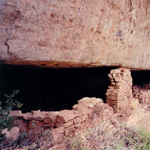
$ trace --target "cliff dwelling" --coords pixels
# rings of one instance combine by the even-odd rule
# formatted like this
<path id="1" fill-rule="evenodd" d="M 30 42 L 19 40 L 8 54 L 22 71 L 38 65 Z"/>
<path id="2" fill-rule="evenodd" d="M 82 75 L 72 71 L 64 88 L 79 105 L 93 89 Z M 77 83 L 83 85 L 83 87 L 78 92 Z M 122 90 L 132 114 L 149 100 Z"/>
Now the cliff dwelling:
<path id="1" fill-rule="evenodd" d="M 19 101 L 23 103 L 22 109 L 21 107 L 22 112 L 30 112 L 31 110 L 54 111 L 62 110 L 67 109 L 72 109 L 72 106 L 76 104 L 78 100 L 84 97 L 94 97 L 103 99 L 104 102 L 106 102 L 106 98 L 105 94 L 109 83 L 108 78 L 108 74 L 110 70 L 116 67 L 109 67 L 87 68 L 62 68 L 58 69 L 50 68 L 46 68 L 30 66 L 25 66 L 5 65 L 1 65 L 0 68 L 1 76 L 0 78 L 1 82 L 0 99 L 5 99 L 3 94 L 5 93 L 11 96 L 12 90 L 20 90 L 20 93 L 16 97 Z"/>
<path id="2" fill-rule="evenodd" d="M 145 100 L 149 98 L 149 85 L 150 81 L 149 79 L 150 71 L 131 71 L 131 73 L 120 69 L 121 72 L 119 76 L 118 75 L 119 70 L 114 67 L 80 68 L 47 68 L 34 66 L 18 65 L 8 65 L 4 64 L 0 66 L 0 82 L 2 83 L 0 89 L 0 98 L 3 102 L 6 99 L 3 93 L 10 95 L 13 90 L 20 90 L 20 93 L 15 97 L 24 105 L 20 108 L 23 113 L 30 112 L 33 110 L 50 111 L 58 111 L 67 109 L 72 111 L 72 107 L 81 99 L 85 97 L 90 97 L 101 98 L 105 104 L 107 99 L 108 104 L 114 108 L 114 103 L 112 106 L 112 99 L 118 105 L 121 97 L 132 98 L 132 96 L 137 99 L 142 103 L 143 99 Z M 126 77 L 122 80 L 122 73 L 124 73 Z M 126 91 L 126 86 L 129 82 L 129 86 Z M 118 96 L 113 94 L 116 93 L 122 96 Z M 114 73 L 112 69 L 117 69 Z M 130 93 L 129 95 L 124 93 Z M 123 96 L 122 93 L 126 94 Z M 123 87 L 120 85 L 122 83 Z M 115 74 L 115 76 L 112 75 Z"/>
<path id="3" fill-rule="evenodd" d="M 39 0 L 29 1 L 19 0 L 1 0 L 0 3 L 0 89 L 0 111 L 2 115 L 6 115 L 1 108 L 8 103 L 12 104 L 11 102 L 5 101 L 7 96 L 3 94 L 11 95 L 14 90 L 20 91 L 14 98 L 24 104 L 19 110 L 8 111 L 7 117 L 14 117 L 13 126 L 17 127 L 18 133 L 27 132 L 32 130 L 32 124 L 36 124 L 37 129 L 44 128 L 48 128 L 54 137 L 54 141 L 60 142 L 67 133 L 71 133 L 83 126 L 89 121 L 99 118 L 100 119 L 106 119 L 111 122 L 112 117 L 118 122 L 125 121 L 132 116 L 137 109 L 146 109 L 145 106 L 150 110 L 150 70 L 150 41 L 150 2 L 147 0 L 143 1 L 139 0 L 126 0 L 122 1 L 100 0 L 89 1 L 83 0 Z M 0 116 L 0 119 L 6 117 Z"/>

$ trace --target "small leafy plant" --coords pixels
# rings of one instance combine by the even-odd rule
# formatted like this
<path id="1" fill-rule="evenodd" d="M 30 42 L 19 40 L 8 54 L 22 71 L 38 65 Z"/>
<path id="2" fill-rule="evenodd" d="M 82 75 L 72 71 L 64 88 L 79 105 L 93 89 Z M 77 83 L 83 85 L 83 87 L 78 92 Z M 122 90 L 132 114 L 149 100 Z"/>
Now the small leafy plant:
<path id="1" fill-rule="evenodd" d="M 12 125 L 14 118 L 10 116 L 8 115 L 10 115 L 10 111 L 15 107 L 20 108 L 23 104 L 21 103 L 17 100 L 15 100 L 15 96 L 21 91 L 17 90 L 15 91 L 13 91 L 11 95 L 4 94 L 5 98 L 6 96 L 6 101 L 2 104 L 1 100 L 0 103 L 0 144 L 5 138 L 5 134 L 2 133 L 2 130 L 7 128 L 9 131 L 12 127 Z"/>

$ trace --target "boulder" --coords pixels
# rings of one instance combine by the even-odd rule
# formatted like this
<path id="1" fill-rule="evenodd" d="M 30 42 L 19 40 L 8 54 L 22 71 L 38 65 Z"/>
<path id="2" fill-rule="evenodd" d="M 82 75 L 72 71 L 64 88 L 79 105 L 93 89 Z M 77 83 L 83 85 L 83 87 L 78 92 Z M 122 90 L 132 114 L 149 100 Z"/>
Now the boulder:
<path id="1" fill-rule="evenodd" d="M 69 121 L 74 119 L 76 117 L 80 116 L 80 114 L 78 112 L 70 110 L 64 110 L 60 111 L 58 115 L 56 117 L 56 122 L 59 123 L 65 123 Z"/>
<path id="2" fill-rule="evenodd" d="M 16 140 L 19 134 L 19 128 L 18 127 L 14 127 L 10 129 L 12 130 L 8 131 L 8 129 L 4 129 L 2 132 L 2 134 L 5 134 L 6 139 L 12 139 L 14 142 Z"/>
<path id="3" fill-rule="evenodd" d="M 29 0 L 23 1 L 25 0 L 0 0 L 0 48 L 0 59 L 3 63 L 16 64 L 34 65 L 52 67 L 82 67 L 105 66 L 119 66 L 134 69 L 150 69 L 150 49 L 149 51 L 150 43 L 150 5 L 149 1 L 133 0 L 132 1 L 126 0 L 122 1 L 118 0 L 111 1 L 101 0 L 64 0 L 50 0 L 52 1 L 45 0 L 35 0 L 33 1 Z"/>

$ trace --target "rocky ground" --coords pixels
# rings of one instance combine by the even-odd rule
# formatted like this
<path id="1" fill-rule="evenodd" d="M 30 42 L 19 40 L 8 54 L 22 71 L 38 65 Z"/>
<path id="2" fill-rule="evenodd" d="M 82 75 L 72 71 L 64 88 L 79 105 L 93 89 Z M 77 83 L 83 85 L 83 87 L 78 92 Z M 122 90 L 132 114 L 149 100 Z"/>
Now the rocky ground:
<path id="1" fill-rule="evenodd" d="M 5 149 L 10 150 L 10 149 L 25 150 L 32 150 L 30 149 L 38 150 L 36 149 L 43 150 L 47 149 L 52 150 L 94 150 L 113 149 L 128 150 L 137 149 L 142 150 L 150 149 L 150 135 L 149 131 L 150 113 L 149 104 L 140 104 L 133 112 L 127 120 L 123 122 L 118 122 L 119 114 L 113 114 L 109 115 L 106 113 L 110 108 L 106 108 L 102 111 L 98 111 L 93 114 L 90 119 L 79 128 L 73 132 L 65 135 L 61 142 L 54 142 L 52 133 L 50 129 L 45 130 L 41 128 L 42 129 L 36 130 L 36 127 L 28 133 L 22 133 L 15 142 L 10 140 L 6 140 L 0 145 L 1 149 Z"/>
<path id="2" fill-rule="evenodd" d="M 63 149 L 68 150 L 66 149 L 77 150 L 81 149 L 90 150 L 101 150 L 105 149 L 112 150 L 116 149 L 117 150 L 131 150 L 135 149 L 142 150 L 150 149 L 150 136 L 149 127 L 150 115 L 149 106 L 139 105 L 139 107 L 132 112 L 131 116 L 126 120 L 128 121 L 119 122 L 117 118 L 119 117 L 118 114 L 113 115 L 112 118 L 107 119 L 107 115 L 103 118 L 99 118 L 99 114 L 95 114 L 94 119 L 88 122 L 90 123 L 85 126 L 76 132 L 74 136 L 67 137 L 60 145 L 54 147 L 54 149 Z"/>

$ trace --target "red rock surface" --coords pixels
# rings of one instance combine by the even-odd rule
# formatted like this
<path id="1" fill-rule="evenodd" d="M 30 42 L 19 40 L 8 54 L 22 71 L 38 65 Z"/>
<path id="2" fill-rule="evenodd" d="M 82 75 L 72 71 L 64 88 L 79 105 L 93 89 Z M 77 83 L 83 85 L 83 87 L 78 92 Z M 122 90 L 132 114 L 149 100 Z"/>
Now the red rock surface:
<path id="1" fill-rule="evenodd" d="M 88 67 L 97 66 L 121 66 L 129 68 L 142 69 L 150 69 L 150 60 L 149 62 L 150 52 L 149 48 L 150 46 L 150 5 L 149 1 L 133 0 L 126 0 L 122 1 L 118 0 L 111 1 L 101 0 L 56 0 L 47 1 L 43 0 L 18 0 L 2 0 L 0 3 L 0 48 L 0 60 L 12 64 L 31 64 L 52 67 L 83 67 L 90 66 Z"/>

